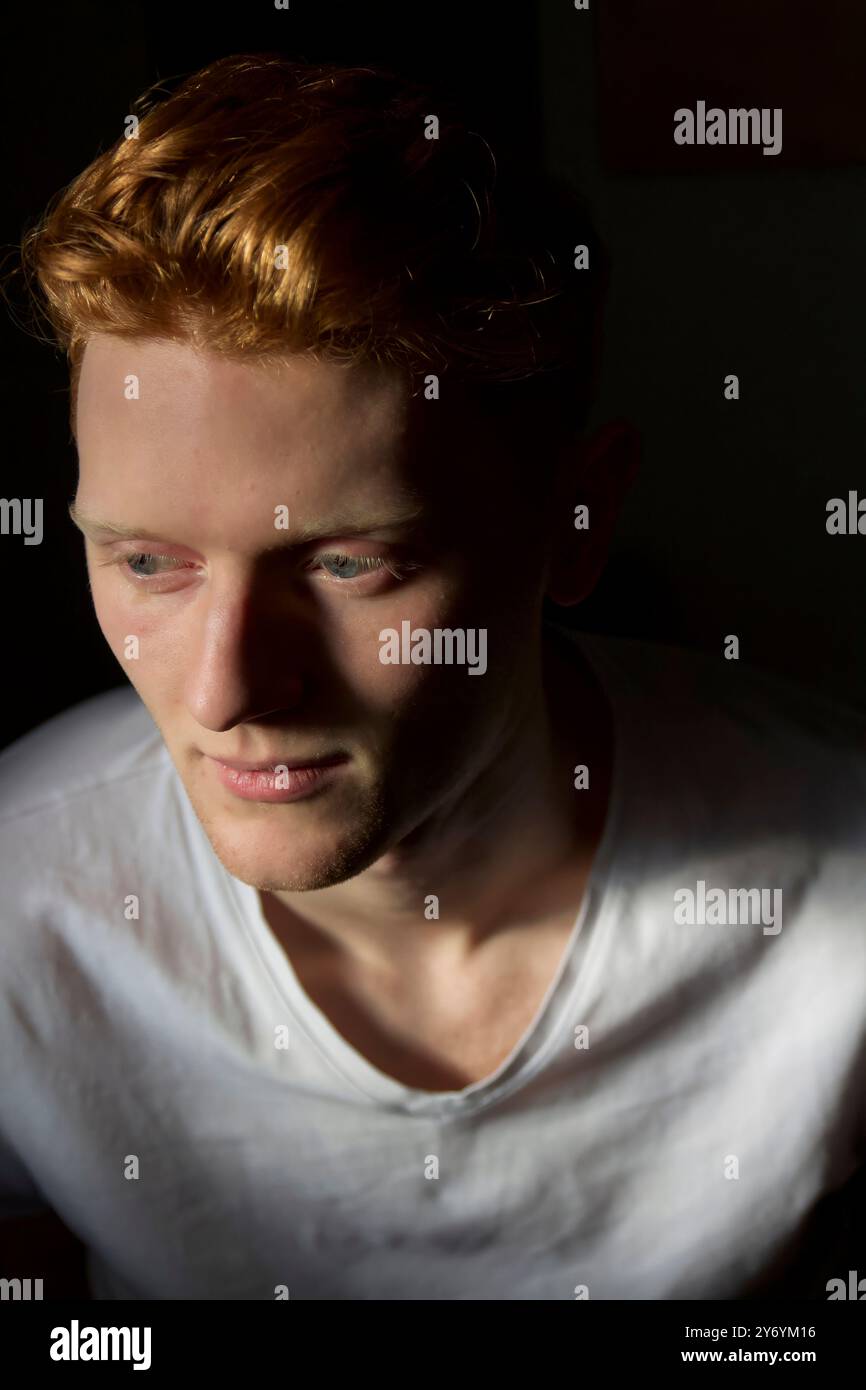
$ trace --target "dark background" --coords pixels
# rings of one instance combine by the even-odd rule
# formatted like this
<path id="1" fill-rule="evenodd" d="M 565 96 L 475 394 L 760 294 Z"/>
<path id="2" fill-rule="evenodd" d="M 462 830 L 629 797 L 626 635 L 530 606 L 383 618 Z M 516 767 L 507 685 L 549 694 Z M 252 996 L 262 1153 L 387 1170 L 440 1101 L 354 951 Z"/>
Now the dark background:
<path id="1" fill-rule="evenodd" d="M 860 638 L 866 562 L 866 536 L 827 536 L 826 501 L 866 485 L 863 454 L 866 182 L 866 24 L 859 0 L 701 0 L 591 0 L 590 12 L 575 11 L 573 0 L 373 5 L 296 0 L 280 11 L 268 0 L 245 3 L 102 3 L 30 5 L 6 20 L 3 82 L 6 140 L 2 241 L 8 273 L 17 243 L 53 194 L 118 137 L 135 98 L 156 80 L 174 79 L 227 52 L 281 51 L 310 60 L 381 63 L 447 84 L 497 133 L 586 190 L 613 261 L 601 392 L 590 423 L 626 417 L 643 436 L 642 474 L 628 501 L 610 565 L 595 595 L 572 616 L 580 627 L 721 652 L 725 635 L 739 634 L 743 660 L 866 708 L 866 648 Z M 64 359 L 15 326 L 15 297 L 0 323 L 4 427 L 3 496 L 44 498 L 43 545 L 1 535 L 6 741 L 94 692 L 125 681 L 91 614 L 81 539 L 65 515 L 76 478 Z M 672 141 L 674 109 L 706 104 L 783 108 L 783 154 L 771 159 L 758 148 L 679 149 Z M 740 401 L 723 399 L 724 376 L 740 376 Z"/>

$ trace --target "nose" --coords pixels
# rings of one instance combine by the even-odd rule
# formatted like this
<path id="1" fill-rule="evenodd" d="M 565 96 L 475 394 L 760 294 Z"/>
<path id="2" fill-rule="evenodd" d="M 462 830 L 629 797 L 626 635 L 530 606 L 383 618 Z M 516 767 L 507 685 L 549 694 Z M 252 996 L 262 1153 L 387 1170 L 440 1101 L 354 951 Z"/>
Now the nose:
<path id="1" fill-rule="evenodd" d="M 278 619 L 253 580 L 233 579 L 218 590 L 202 595 L 194 611 L 196 628 L 190 641 L 188 671 L 184 691 L 185 705 L 201 727 L 221 733 L 251 719 L 297 711 L 303 698 L 306 684 L 300 668 L 300 657 L 307 644 L 303 641 L 300 618 L 281 604 Z"/>

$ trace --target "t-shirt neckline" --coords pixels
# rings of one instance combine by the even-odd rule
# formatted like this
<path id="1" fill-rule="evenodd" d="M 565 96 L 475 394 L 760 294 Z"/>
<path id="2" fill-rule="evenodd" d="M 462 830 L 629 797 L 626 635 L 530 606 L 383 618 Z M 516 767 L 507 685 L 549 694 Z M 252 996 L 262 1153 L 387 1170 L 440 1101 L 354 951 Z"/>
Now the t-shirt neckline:
<path id="1" fill-rule="evenodd" d="M 566 1012 L 579 1024 L 580 998 L 594 976 L 612 920 L 609 889 L 610 867 L 620 830 L 627 756 L 628 710 L 607 674 L 607 664 L 593 640 L 567 631 L 592 670 L 607 697 L 612 716 L 613 738 L 611 781 L 605 821 L 576 918 L 556 972 L 530 1024 L 505 1059 L 491 1074 L 458 1090 L 432 1092 L 404 1084 L 379 1069 L 348 1042 L 304 990 L 288 956 L 278 942 L 265 917 L 258 890 L 234 877 L 218 862 L 220 878 L 249 943 L 281 1001 L 321 1057 L 346 1082 L 357 1098 L 391 1109 L 445 1119 L 452 1114 L 462 1116 L 500 1100 L 526 1084 L 543 1066 L 553 1046 L 561 1041 Z"/>

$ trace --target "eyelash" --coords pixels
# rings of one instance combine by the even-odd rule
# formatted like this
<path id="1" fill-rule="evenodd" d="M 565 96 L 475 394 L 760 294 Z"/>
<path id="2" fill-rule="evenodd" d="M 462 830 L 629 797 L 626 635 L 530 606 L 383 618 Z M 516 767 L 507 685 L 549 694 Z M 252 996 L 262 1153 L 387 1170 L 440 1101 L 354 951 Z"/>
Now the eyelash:
<path id="1" fill-rule="evenodd" d="M 418 566 L 406 563 L 390 562 L 382 556 L 351 556 L 341 552 L 322 552 L 313 556 L 304 566 L 304 570 L 311 571 L 324 561 L 330 561 L 339 564 L 357 564 L 360 568 L 360 573 L 347 577 L 328 575 L 328 581 L 347 586 L 368 574 L 386 571 L 399 581 Z M 179 561 L 162 575 L 140 576 L 130 568 L 130 561 L 163 560 L 171 562 L 175 559 L 155 552 L 124 552 L 113 558 L 98 562 L 100 565 L 121 566 L 127 576 L 142 589 L 149 587 L 148 581 L 157 579 L 185 567 L 185 562 Z"/>

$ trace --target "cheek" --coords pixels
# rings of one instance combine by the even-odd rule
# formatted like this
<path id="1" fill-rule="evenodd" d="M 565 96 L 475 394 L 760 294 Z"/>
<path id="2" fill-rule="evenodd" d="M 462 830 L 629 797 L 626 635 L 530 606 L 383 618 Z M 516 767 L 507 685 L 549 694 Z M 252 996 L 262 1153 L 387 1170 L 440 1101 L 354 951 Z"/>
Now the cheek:
<path id="1" fill-rule="evenodd" d="M 173 663 L 171 659 L 171 644 L 153 616 L 148 615 L 147 605 L 132 602 L 135 596 L 127 596 L 122 581 L 113 570 L 102 570 L 97 566 L 89 566 L 92 599 L 97 622 L 110 649 L 134 686 L 139 689 L 147 683 L 147 677 L 157 669 L 164 673 Z"/>
<path id="2" fill-rule="evenodd" d="M 116 576 L 91 562 L 88 567 L 92 600 L 97 621 L 106 641 L 117 658 L 122 659 L 125 640 L 129 634 L 130 627 L 126 605 L 123 601 Z"/>
<path id="3" fill-rule="evenodd" d="M 367 705 L 384 711 L 393 710 L 409 701 L 431 681 L 431 669 L 422 665 L 385 663 L 379 658 L 385 644 L 382 634 L 388 631 L 401 633 L 403 623 L 408 622 L 412 631 L 450 627 L 458 605 L 455 589 L 439 580 L 417 581 L 371 602 L 334 596 L 326 612 L 320 612 L 320 633 L 325 639 L 331 660 L 339 671 L 343 680 Z"/>
<path id="4" fill-rule="evenodd" d="M 405 622 L 411 631 L 444 629 L 465 626 L 473 604 L 467 602 L 467 590 L 464 577 L 455 571 L 441 570 L 417 578 L 370 602 L 336 596 L 330 601 L 327 612 L 320 612 L 320 632 L 325 635 L 329 656 L 345 685 L 363 706 L 389 717 L 402 714 L 406 706 L 421 706 L 431 700 L 440 704 L 448 698 L 448 690 L 458 668 L 380 659 L 387 648 L 385 633 L 402 635 Z M 464 682 L 466 672 L 459 672 Z"/>

